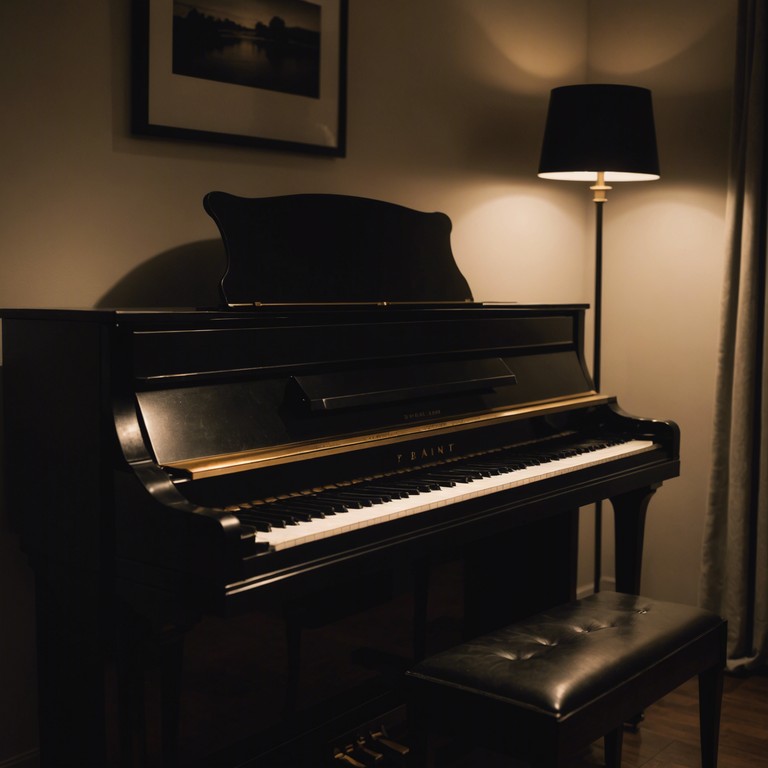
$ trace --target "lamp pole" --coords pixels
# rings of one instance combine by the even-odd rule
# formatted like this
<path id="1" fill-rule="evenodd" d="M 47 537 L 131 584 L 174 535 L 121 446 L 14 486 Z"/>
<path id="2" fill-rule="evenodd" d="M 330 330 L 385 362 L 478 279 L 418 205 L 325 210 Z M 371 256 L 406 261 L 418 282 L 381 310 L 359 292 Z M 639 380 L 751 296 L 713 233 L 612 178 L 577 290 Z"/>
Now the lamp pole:
<path id="1" fill-rule="evenodd" d="M 605 184 L 605 172 L 601 171 L 597 173 L 597 182 L 589 188 L 594 192 L 593 201 L 596 207 L 595 258 L 594 316 L 593 367 L 593 379 L 595 390 L 600 391 L 601 343 L 602 285 L 602 239 L 603 217 L 603 205 L 607 201 L 606 192 L 612 188 Z"/>
<path id="2" fill-rule="evenodd" d="M 601 351 L 602 279 L 602 249 L 603 205 L 607 201 L 606 192 L 612 188 L 605 184 L 605 173 L 601 170 L 597 175 L 596 183 L 589 188 L 594 192 L 593 200 L 595 204 L 596 218 L 595 241 L 595 274 L 593 319 L 594 323 L 593 334 L 593 368 L 592 372 L 594 388 L 598 393 L 600 389 Z M 594 581 L 594 592 L 599 592 L 601 588 L 602 566 L 602 501 L 598 500 L 595 504 L 594 531 L 594 563 L 593 567 Z"/>

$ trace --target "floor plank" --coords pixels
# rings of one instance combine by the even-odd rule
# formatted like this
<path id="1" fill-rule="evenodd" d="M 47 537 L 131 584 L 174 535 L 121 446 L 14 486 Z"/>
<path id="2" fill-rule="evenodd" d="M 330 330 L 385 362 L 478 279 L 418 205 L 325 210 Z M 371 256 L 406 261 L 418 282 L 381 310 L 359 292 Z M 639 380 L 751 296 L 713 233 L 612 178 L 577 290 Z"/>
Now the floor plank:
<path id="1" fill-rule="evenodd" d="M 625 734 L 622 768 L 700 768 L 698 709 L 698 683 L 694 678 L 649 708 L 637 732 Z M 718 768 L 768 768 L 768 676 L 737 677 L 726 676 L 724 687 Z M 443 768 L 524 768 L 522 763 L 514 762 L 484 750 L 474 750 L 471 754 L 454 755 Z M 574 768 L 591 768 L 604 765 L 602 745 L 597 743 L 574 764 Z"/>

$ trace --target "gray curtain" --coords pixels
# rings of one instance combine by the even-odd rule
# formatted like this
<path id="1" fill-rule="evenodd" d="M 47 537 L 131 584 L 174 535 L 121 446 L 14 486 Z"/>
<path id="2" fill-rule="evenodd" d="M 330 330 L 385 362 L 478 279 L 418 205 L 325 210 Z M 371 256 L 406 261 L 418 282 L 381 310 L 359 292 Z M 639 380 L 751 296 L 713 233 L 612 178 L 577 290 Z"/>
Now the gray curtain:
<path id="1" fill-rule="evenodd" d="M 768 14 L 766 0 L 740 0 L 733 128 L 727 210 L 728 247 L 718 372 L 713 464 L 704 540 L 701 588 L 701 604 L 721 613 L 729 622 L 728 665 L 731 670 L 750 671 L 768 667 L 768 308 L 766 304 L 766 222 L 768 218 L 766 113 L 768 46 Z"/>

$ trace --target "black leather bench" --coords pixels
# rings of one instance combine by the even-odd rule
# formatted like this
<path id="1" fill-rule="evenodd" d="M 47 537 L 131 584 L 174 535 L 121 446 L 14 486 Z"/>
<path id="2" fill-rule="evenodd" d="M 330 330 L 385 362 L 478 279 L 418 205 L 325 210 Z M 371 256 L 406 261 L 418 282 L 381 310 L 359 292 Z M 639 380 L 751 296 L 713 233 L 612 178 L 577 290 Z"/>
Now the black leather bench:
<path id="1" fill-rule="evenodd" d="M 595 740 L 605 737 L 606 766 L 620 767 L 623 724 L 694 675 L 699 675 L 702 768 L 716 767 L 727 623 L 717 615 L 698 608 L 612 592 L 603 592 L 557 607 L 425 659 L 407 672 L 410 730 L 419 764 L 432 764 L 437 733 L 450 734 L 472 739 L 477 744 L 547 768 L 566 766 Z"/>

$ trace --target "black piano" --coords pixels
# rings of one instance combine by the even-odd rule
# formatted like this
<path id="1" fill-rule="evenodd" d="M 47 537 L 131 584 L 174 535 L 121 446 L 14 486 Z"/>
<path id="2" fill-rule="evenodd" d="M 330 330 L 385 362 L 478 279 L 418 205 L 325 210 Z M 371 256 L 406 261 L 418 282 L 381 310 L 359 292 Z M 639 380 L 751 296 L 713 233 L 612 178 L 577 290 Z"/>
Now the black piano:
<path id="1" fill-rule="evenodd" d="M 243 766 L 402 765 L 407 743 L 399 689 L 403 670 L 421 655 L 574 595 L 579 509 L 609 498 L 615 511 L 618 590 L 638 591 L 646 505 L 661 483 L 679 473 L 679 436 L 674 423 L 628 416 L 613 398 L 594 391 L 583 358 L 584 306 L 485 304 L 465 300 L 266 303 L 206 310 L 6 310 L 2 312 L 8 509 L 36 575 L 42 765 Z"/>

